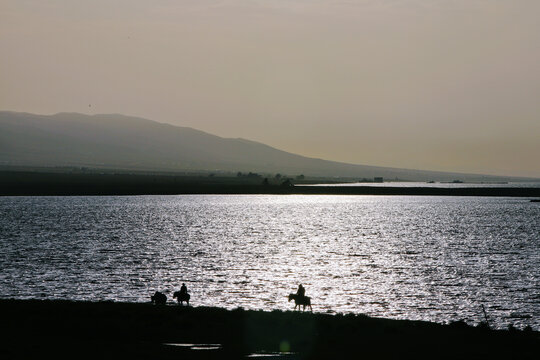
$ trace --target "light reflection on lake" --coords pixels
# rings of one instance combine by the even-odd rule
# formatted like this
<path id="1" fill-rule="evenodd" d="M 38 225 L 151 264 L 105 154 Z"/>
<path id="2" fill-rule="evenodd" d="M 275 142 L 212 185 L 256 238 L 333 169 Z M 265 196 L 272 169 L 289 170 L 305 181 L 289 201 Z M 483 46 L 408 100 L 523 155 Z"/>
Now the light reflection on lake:
<path id="1" fill-rule="evenodd" d="M 531 325 L 535 330 L 540 328 L 540 204 L 517 198 L 380 196 L 359 196 L 196 195 L 188 196 L 72 197 L 0 197 L 0 297 L 5 298 L 32 298 L 129 301 L 146 302 L 155 290 L 165 290 L 168 297 L 185 281 L 191 294 L 191 304 L 232 308 L 286 310 L 295 307 L 285 297 L 303 283 L 316 312 L 363 313 L 374 316 L 443 322 L 464 319 L 472 324 L 483 320 L 481 305 L 485 306 L 491 321 L 499 327 Z"/>

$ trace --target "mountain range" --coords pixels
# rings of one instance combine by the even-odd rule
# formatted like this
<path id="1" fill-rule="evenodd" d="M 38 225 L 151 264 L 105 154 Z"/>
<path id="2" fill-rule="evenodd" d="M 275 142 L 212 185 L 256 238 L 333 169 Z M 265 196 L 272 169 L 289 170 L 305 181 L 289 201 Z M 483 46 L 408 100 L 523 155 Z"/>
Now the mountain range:
<path id="1" fill-rule="evenodd" d="M 360 179 L 378 177 L 414 181 L 450 181 L 457 179 L 464 181 L 507 181 L 520 179 L 507 177 L 402 169 L 351 164 L 301 156 L 274 148 L 264 144 L 239 138 L 223 138 L 191 128 L 175 126 L 141 118 L 116 114 L 88 115 L 76 113 L 60 113 L 53 115 L 41 115 L 0 110 L 0 166 L 34 166 L 47 167 L 70 166 L 131 170 L 162 171 L 254 172 L 268 174 L 282 173 L 290 176 L 301 175 L 319 177 L 344 177 Z"/>

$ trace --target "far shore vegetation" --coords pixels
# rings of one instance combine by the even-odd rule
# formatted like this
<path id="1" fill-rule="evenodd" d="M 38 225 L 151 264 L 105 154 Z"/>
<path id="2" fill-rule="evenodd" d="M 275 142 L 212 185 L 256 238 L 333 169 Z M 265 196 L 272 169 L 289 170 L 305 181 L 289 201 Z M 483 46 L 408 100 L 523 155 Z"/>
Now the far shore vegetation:
<path id="1" fill-rule="evenodd" d="M 435 195 L 458 196 L 499 196 L 540 197 L 540 188 L 523 186 L 518 188 L 505 187 L 503 183 L 487 183 L 489 187 L 478 186 L 470 187 L 449 188 L 422 186 L 408 187 L 392 186 L 392 183 L 407 182 L 407 179 L 385 179 L 381 177 L 367 178 L 335 177 L 310 177 L 302 174 L 262 173 L 247 171 L 227 172 L 211 171 L 189 172 L 174 172 L 77 167 L 24 167 L 2 166 L 0 170 L 0 196 L 21 195 L 144 195 L 160 194 L 164 195 L 181 194 L 253 194 L 374 195 Z M 341 187 L 337 186 L 306 186 L 318 184 L 334 185 L 341 183 L 358 183 L 358 186 Z M 369 186 L 373 183 L 390 183 L 383 187 Z M 464 183 L 456 178 L 453 182 Z"/>

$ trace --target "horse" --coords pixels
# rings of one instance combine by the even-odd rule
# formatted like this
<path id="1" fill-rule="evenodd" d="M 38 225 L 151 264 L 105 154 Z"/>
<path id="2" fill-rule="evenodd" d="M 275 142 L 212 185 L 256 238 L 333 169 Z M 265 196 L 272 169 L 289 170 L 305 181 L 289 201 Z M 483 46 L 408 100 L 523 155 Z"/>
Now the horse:
<path id="1" fill-rule="evenodd" d="M 300 297 L 299 295 L 292 293 L 288 295 L 288 301 L 294 300 L 295 302 L 295 306 L 294 311 L 298 307 L 299 310 L 301 305 L 303 306 L 302 311 L 304 311 L 307 305 L 308 306 L 309 306 L 311 313 L 312 311 L 311 302 L 311 298 L 307 296 Z"/>
<path id="2" fill-rule="evenodd" d="M 154 295 L 150 297 L 153 304 L 160 305 L 165 305 L 167 300 L 166 295 L 158 291 L 156 291 Z"/>
<path id="3" fill-rule="evenodd" d="M 183 301 L 185 301 L 187 302 L 187 306 L 189 306 L 189 301 L 190 297 L 189 293 L 181 293 L 180 291 L 176 291 L 173 295 L 173 299 L 177 298 L 178 303 L 182 305 L 183 305 Z"/>

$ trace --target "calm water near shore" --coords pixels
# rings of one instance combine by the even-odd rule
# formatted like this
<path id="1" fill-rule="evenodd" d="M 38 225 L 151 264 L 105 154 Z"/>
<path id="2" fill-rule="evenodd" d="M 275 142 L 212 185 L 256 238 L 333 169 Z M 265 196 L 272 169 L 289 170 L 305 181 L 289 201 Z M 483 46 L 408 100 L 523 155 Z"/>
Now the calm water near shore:
<path id="1" fill-rule="evenodd" d="M 463 319 L 470 323 L 483 321 L 481 305 L 485 307 L 492 323 L 501 329 L 511 324 L 517 327 L 531 326 L 540 331 L 540 204 L 521 198 L 477 197 L 244 195 L 194 195 L 190 196 L 0 197 L 0 298 L 31 298 L 146 302 L 155 290 L 166 291 L 168 298 L 185 282 L 191 294 L 192 305 L 271 310 L 293 308 L 285 297 L 302 282 L 316 312 L 363 313 L 371 316 L 444 322 Z"/>
<path id="2" fill-rule="evenodd" d="M 320 186 L 343 187 L 356 187 L 360 186 L 375 187 L 389 187 L 412 188 L 447 188 L 451 189 L 468 188 L 540 188 L 540 182 L 504 182 L 500 183 L 496 182 L 475 182 L 477 183 L 468 182 L 393 182 L 389 181 L 380 183 L 374 182 L 339 183 L 329 184 L 296 185 L 299 186 Z"/>

